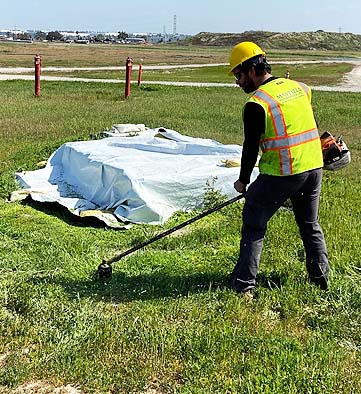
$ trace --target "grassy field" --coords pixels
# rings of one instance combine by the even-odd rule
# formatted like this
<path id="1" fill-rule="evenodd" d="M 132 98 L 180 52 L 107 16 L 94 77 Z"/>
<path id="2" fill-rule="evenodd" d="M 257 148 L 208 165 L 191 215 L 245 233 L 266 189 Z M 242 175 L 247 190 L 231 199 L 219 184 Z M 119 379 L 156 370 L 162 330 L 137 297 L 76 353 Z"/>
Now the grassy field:
<path id="1" fill-rule="evenodd" d="M 223 63 L 228 56 L 229 48 L 204 48 L 184 47 L 168 45 L 166 46 L 158 45 L 118 45 L 96 44 L 87 45 L 77 44 L 36 43 L 32 44 L 12 43 L 0 43 L 0 67 L 15 66 L 32 66 L 34 59 L 34 55 L 38 53 L 42 56 L 43 64 L 49 66 L 112 66 L 125 65 L 126 58 L 130 56 L 135 62 L 139 62 L 142 58 L 146 64 L 168 64 Z"/>
<path id="2" fill-rule="evenodd" d="M 317 63 L 315 64 L 296 64 L 292 65 L 276 64 L 272 66 L 273 74 L 277 76 L 284 76 L 288 70 L 291 78 L 302 81 L 312 86 L 326 85 L 331 86 L 341 82 L 344 74 L 352 70 L 352 65 L 344 63 L 338 64 L 329 64 Z M 216 66 L 206 67 L 192 68 L 161 70 L 150 70 L 144 69 L 142 73 L 142 82 L 146 84 L 149 81 L 172 81 L 193 82 L 234 83 L 234 78 L 229 76 L 227 66 Z M 98 71 L 74 71 L 68 72 L 48 71 L 44 70 L 42 75 L 55 75 L 71 77 L 88 78 L 114 79 L 125 80 L 125 70 L 113 71 L 106 71 L 102 70 Z M 139 65 L 134 64 L 132 76 L 132 80 L 137 80 Z"/>
<path id="3" fill-rule="evenodd" d="M 183 46 L 156 46 L 138 46 L 94 44 L 90 45 L 73 44 L 35 43 L 37 44 L 0 43 L 0 67 L 33 67 L 34 53 L 40 53 L 42 57 L 42 68 L 54 66 L 63 67 L 109 67 L 124 66 L 127 56 L 132 57 L 134 61 L 133 72 L 133 79 L 137 79 L 138 66 L 141 62 L 144 65 L 226 63 L 229 55 L 229 48 L 217 47 L 206 47 L 198 48 Z M 282 76 L 289 70 L 292 79 L 299 79 L 313 86 L 324 85 L 332 86 L 340 83 L 344 74 L 352 70 L 352 65 L 345 63 L 318 63 L 314 64 L 273 64 L 273 75 Z M 227 75 L 228 68 L 224 66 L 162 70 L 144 70 L 142 79 L 144 83 L 149 81 L 217 82 L 232 83 L 234 79 Z M 319 60 L 355 57 L 361 55 L 356 53 L 340 52 L 294 51 L 296 52 L 271 50 L 269 54 L 270 62 L 278 60 Z M 75 77 L 84 78 L 116 79 L 125 80 L 125 70 L 113 71 L 100 70 L 96 71 L 48 71 L 43 68 L 42 75 Z"/>
<path id="4" fill-rule="evenodd" d="M 33 381 L 49 389 L 69 384 L 87 393 L 361 393 L 361 275 L 360 252 L 361 189 L 359 176 L 361 165 L 361 94 L 313 92 L 314 107 L 320 130 L 343 134 L 351 150 L 353 161 L 349 167 L 337 173 L 325 173 L 320 210 L 320 221 L 324 229 L 332 268 L 330 290 L 325 293 L 307 284 L 303 249 L 291 212 L 281 210 L 270 222 L 263 255 L 256 297 L 252 304 L 227 288 L 227 278 L 237 259 L 242 205 L 235 204 L 192 225 L 186 231 L 158 242 L 116 264 L 111 282 L 101 283 L 92 276 L 101 261 L 189 218 L 192 214 L 177 213 L 163 226 L 138 225 L 125 232 L 106 229 L 98 223 L 78 220 L 57 207 L 28 202 L 8 203 L 5 198 L 15 189 L 14 172 L 21 169 L 32 170 L 65 141 L 82 140 L 117 123 L 143 123 L 150 127 L 165 126 L 192 136 L 212 138 L 224 143 L 242 143 L 241 110 L 246 96 L 237 89 L 224 88 L 134 87 L 130 99 L 122 101 L 123 85 L 43 82 L 41 98 L 33 98 L 33 83 L 24 81 L 0 82 L 0 210 L 0 392 L 9 393 Z"/>
<path id="5" fill-rule="evenodd" d="M 230 47 L 202 47 L 171 45 L 118 45 L 96 44 L 87 45 L 77 44 L 43 43 L 36 42 L 32 44 L 14 43 L 4 43 L 0 41 L 0 67 L 32 67 L 35 54 L 41 54 L 44 66 L 62 66 L 66 67 L 77 66 L 113 66 L 124 65 L 127 57 L 131 57 L 136 64 L 141 61 L 145 64 L 187 64 L 226 63 L 228 60 Z M 270 61 L 281 60 L 302 60 L 306 59 L 321 60 L 332 58 L 347 58 L 360 57 L 360 53 L 341 51 L 299 51 L 273 50 L 266 51 Z"/>

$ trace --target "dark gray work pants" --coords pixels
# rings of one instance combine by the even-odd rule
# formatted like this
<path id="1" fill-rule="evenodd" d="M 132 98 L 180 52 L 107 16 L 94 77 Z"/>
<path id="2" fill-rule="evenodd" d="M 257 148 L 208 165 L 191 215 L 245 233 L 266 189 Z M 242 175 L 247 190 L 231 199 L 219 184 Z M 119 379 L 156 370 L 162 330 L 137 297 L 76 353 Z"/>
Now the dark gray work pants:
<path id="1" fill-rule="evenodd" d="M 285 202 L 289 197 L 292 203 L 294 215 L 297 223 L 306 253 L 306 266 L 310 281 L 317 284 L 320 280 L 327 282 L 329 267 L 327 252 L 323 233 L 318 221 L 319 198 L 321 189 L 322 169 L 317 169 L 290 176 L 273 176 L 260 174 L 247 190 L 243 212 L 242 238 L 240 244 L 240 256 L 232 274 L 232 279 L 237 281 L 237 291 L 246 291 L 255 287 L 264 238 L 268 222 L 273 215 Z"/>

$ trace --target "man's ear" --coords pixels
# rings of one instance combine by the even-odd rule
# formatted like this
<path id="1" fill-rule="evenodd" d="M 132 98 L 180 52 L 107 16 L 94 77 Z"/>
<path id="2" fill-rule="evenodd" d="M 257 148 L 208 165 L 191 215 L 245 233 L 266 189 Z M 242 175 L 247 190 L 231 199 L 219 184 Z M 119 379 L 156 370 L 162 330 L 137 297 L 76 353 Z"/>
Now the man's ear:
<path id="1" fill-rule="evenodd" d="M 255 66 L 254 68 L 253 66 L 249 68 L 248 72 L 248 76 L 252 78 L 255 78 L 256 76 Z"/>

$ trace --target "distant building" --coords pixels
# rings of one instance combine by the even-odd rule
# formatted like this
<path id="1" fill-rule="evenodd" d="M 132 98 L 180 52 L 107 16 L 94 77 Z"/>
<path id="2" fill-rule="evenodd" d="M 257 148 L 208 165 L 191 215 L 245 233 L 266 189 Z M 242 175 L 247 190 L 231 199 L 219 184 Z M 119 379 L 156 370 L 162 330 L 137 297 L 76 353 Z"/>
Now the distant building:
<path id="1" fill-rule="evenodd" d="M 91 42 L 100 42 L 96 39 L 99 35 L 103 37 L 102 42 L 107 43 L 143 44 L 147 43 L 154 44 L 175 42 L 189 37 L 189 35 L 180 34 L 152 33 L 146 33 L 142 32 L 128 33 L 128 38 L 119 38 L 119 32 L 78 31 L 59 31 L 62 37 L 61 40 L 68 43 L 76 42 L 77 43 L 87 44 Z M 19 38 L 25 34 L 30 35 L 31 40 L 35 39 L 36 35 L 40 30 L 28 30 L 24 31 L 20 30 L 2 29 L 0 32 L 0 40 L 19 40 Z M 41 32 L 46 34 L 50 32 L 50 30 L 41 30 Z"/>
<path id="2" fill-rule="evenodd" d="M 63 41 L 68 42 L 72 42 L 89 43 L 92 38 L 92 37 L 91 33 L 87 32 L 83 32 L 65 31 L 61 31 L 60 34 L 62 35 L 63 39 Z"/>
<path id="3" fill-rule="evenodd" d="M 32 35 L 29 31 L 17 30 L 4 29 L 0 30 L 0 40 L 5 41 L 23 42 L 32 43 L 33 39 Z"/>
<path id="4" fill-rule="evenodd" d="M 144 38 L 146 42 L 154 44 L 163 43 L 167 43 L 176 42 L 184 39 L 190 36 L 188 35 L 181 34 L 149 33 L 133 33 L 129 36 L 132 37 L 137 38 L 141 37 Z"/>
<path id="5" fill-rule="evenodd" d="M 0 30 L 0 39 L 3 39 L 8 37 L 8 35 L 9 31 L 7 30 Z"/>
<path id="6" fill-rule="evenodd" d="M 1 39 L 14 40 L 18 39 L 19 36 L 25 33 L 26 33 L 26 31 L 18 30 L 9 30 L 3 29 L 5 30 L 0 30 L 0 37 Z"/>
<path id="7" fill-rule="evenodd" d="M 147 41 L 143 38 L 135 37 L 129 37 L 124 40 L 124 43 L 129 44 L 145 44 L 146 42 Z"/>

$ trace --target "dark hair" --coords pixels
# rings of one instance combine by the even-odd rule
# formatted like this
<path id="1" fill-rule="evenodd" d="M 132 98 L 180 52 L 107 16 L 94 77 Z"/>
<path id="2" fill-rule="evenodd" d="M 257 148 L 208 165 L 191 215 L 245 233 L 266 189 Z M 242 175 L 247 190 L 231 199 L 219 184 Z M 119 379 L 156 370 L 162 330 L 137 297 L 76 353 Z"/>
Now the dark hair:
<path id="1" fill-rule="evenodd" d="M 245 72 L 247 72 L 252 66 L 253 68 L 254 66 L 256 75 L 259 76 L 263 75 L 267 73 L 271 73 L 271 67 L 267 61 L 266 57 L 262 55 L 258 55 L 249 59 L 242 64 L 241 69 Z"/>

